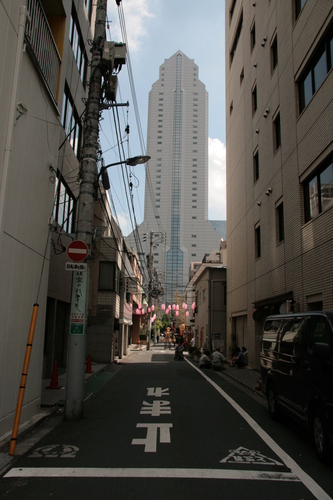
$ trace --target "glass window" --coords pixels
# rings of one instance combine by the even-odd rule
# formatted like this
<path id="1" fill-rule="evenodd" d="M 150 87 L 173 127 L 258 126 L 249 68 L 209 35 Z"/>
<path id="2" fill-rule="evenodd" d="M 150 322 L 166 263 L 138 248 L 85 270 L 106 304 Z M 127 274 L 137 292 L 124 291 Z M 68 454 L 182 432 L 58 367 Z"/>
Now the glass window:
<path id="1" fill-rule="evenodd" d="M 280 203 L 276 210 L 277 220 L 276 219 L 277 225 L 277 242 L 279 243 L 283 241 L 284 241 L 284 212 L 283 203 Z"/>
<path id="2" fill-rule="evenodd" d="M 314 92 L 316 92 L 320 86 L 324 79 L 327 73 L 327 71 L 326 52 L 324 51 L 319 58 L 319 59 L 315 66 L 313 71 L 314 73 Z"/>
<path id="3" fill-rule="evenodd" d="M 299 89 L 299 107 L 301 113 L 305 107 L 306 107 L 314 94 L 318 89 L 324 80 L 326 76 L 332 67 L 333 61 L 333 30 L 332 26 L 325 35 L 323 40 L 313 54 L 309 60 L 306 68 L 298 83 Z"/>
<path id="4" fill-rule="evenodd" d="M 320 175 L 320 189 L 321 207 L 322 211 L 323 211 L 329 208 L 333 205 L 333 164 L 331 163 Z"/>
<path id="5" fill-rule="evenodd" d="M 82 130 L 82 126 L 81 121 L 74 105 L 72 96 L 66 83 L 65 88 L 63 105 L 62 112 L 62 124 L 65 130 L 68 139 L 74 151 L 75 155 L 79 158 Z"/>
<path id="6" fill-rule="evenodd" d="M 252 91 L 252 114 L 254 114 L 257 109 L 257 85 L 255 85 Z"/>
<path id="7" fill-rule="evenodd" d="M 323 163 L 317 170 L 314 176 L 304 183 L 304 193 L 305 215 L 305 221 L 307 222 L 318 215 L 325 210 L 330 209 L 333 205 L 333 159 L 331 157 Z"/>
<path id="8" fill-rule="evenodd" d="M 296 19 L 297 19 L 306 2 L 306 0 L 295 0 L 295 9 Z"/>
<path id="9" fill-rule="evenodd" d="M 255 258 L 257 259 L 261 257 L 261 237 L 260 226 L 259 226 L 255 228 Z"/>
<path id="10" fill-rule="evenodd" d="M 308 349 L 312 350 L 315 342 L 321 343 L 325 343 L 330 345 L 330 337 L 325 318 L 319 316 L 317 317 L 311 317 L 309 323 L 309 328 L 307 345 Z"/>
<path id="11" fill-rule="evenodd" d="M 64 232 L 70 233 L 74 232 L 75 215 L 76 207 L 76 199 L 72 192 L 68 186 L 65 180 L 62 176 L 58 170 L 55 186 L 55 201 L 53 213 L 53 216 L 56 222 L 57 222 Z"/>
<path id="12" fill-rule="evenodd" d="M 297 348 L 300 344 L 302 335 L 306 325 L 306 319 L 300 318 L 289 320 L 286 324 L 281 335 L 280 346 L 280 352 L 286 354 L 291 355 L 295 355 L 295 351 L 300 349 Z"/>
<path id="13" fill-rule="evenodd" d="M 274 70 L 278 63 L 278 50 L 277 41 L 277 37 L 276 35 L 271 46 L 271 63 L 272 71 Z"/>
<path id="14" fill-rule="evenodd" d="M 259 178 L 259 154 L 258 150 L 254 153 L 253 160 L 253 168 L 254 182 L 256 182 Z"/>
<path id="15" fill-rule="evenodd" d="M 279 112 L 273 122 L 274 138 L 274 153 L 281 145 L 281 129 L 280 118 L 280 114 Z"/>
<path id="16" fill-rule="evenodd" d="M 250 36 L 251 49 L 252 51 L 256 43 L 256 30 L 255 23 L 253 23 L 253 25 L 251 29 Z"/>

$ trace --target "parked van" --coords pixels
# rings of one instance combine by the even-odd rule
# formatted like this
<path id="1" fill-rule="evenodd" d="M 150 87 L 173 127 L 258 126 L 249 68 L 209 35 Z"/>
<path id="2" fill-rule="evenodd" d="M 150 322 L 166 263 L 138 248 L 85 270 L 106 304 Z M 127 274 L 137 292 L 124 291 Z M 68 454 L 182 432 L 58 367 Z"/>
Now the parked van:
<path id="1" fill-rule="evenodd" d="M 268 407 L 272 418 L 277 418 L 280 410 L 287 414 L 312 432 L 317 455 L 322 460 L 328 459 L 332 452 L 333 440 L 333 311 L 328 312 L 311 312 L 269 316 L 265 322 L 260 358 L 262 389 L 268 400 Z"/>

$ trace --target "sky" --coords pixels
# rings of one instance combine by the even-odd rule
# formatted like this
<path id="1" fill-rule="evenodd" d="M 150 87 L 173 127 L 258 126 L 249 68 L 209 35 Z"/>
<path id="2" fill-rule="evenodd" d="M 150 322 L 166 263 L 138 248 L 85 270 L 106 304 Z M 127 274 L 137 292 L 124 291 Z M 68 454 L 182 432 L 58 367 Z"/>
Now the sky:
<path id="1" fill-rule="evenodd" d="M 225 135 L 225 85 L 224 0 L 212 0 L 208 2 L 196 2 L 192 0 L 122 0 L 122 10 L 126 28 L 127 42 L 130 64 L 123 65 L 118 77 L 118 91 L 117 102 L 125 103 L 129 101 L 129 107 L 118 108 L 118 112 L 124 121 L 124 129 L 127 122 L 130 127 L 129 140 L 123 145 L 128 157 L 145 154 L 148 106 L 148 97 L 153 84 L 159 78 L 159 67 L 179 49 L 199 66 L 199 78 L 206 88 L 209 98 L 209 165 L 208 218 L 212 220 L 226 220 Z M 129 223 L 129 212 L 122 180 L 121 166 L 108 169 L 111 186 L 111 191 L 119 223 L 125 237 L 132 229 Z M 105 165 L 118 161 L 115 135 L 112 115 L 111 111 L 103 111 L 100 137 Z M 136 166 L 134 172 L 132 193 L 137 223 L 142 223 L 144 216 L 144 200 L 145 166 Z M 107 41 L 124 42 L 120 27 L 118 7 L 115 0 L 108 0 Z M 129 81 L 129 73 L 132 72 L 137 105 L 136 109 Z M 141 135 L 137 126 L 137 115 L 141 125 Z"/>

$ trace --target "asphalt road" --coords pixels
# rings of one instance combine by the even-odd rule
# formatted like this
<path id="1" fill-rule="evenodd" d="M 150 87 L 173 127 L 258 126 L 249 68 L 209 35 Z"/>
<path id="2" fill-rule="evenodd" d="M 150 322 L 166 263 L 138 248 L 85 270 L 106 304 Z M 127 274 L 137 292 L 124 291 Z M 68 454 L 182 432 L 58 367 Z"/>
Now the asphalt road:
<path id="1" fill-rule="evenodd" d="M 100 499 L 196 499 L 209 498 L 230 499 L 268 497 L 272 499 L 333 499 L 333 465 L 325 466 L 317 461 L 307 433 L 286 419 L 277 424 L 270 419 L 265 403 L 249 392 L 232 383 L 224 375 L 209 371 L 199 371 L 197 363 L 173 360 L 173 351 L 153 350 L 136 353 L 119 366 L 112 378 L 104 377 L 105 381 L 85 403 L 85 418 L 79 422 L 67 422 L 58 417 L 58 425 L 33 446 L 25 455 L 14 461 L 0 480 L 0 498 L 13 500 L 54 498 L 88 500 Z"/>

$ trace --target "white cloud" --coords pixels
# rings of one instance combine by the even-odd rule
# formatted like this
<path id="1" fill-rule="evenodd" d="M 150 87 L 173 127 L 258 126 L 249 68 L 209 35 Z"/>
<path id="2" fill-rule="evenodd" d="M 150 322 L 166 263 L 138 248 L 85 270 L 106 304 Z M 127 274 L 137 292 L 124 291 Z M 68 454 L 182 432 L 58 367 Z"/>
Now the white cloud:
<path id="1" fill-rule="evenodd" d="M 157 0 L 127 0 L 122 4 L 123 8 L 127 39 L 131 54 L 140 51 L 145 38 L 149 35 L 149 26 L 148 21 L 155 17 L 151 9 Z M 115 2 L 114 1 L 108 10 L 108 16 L 111 21 L 110 27 L 112 38 L 117 41 L 125 41 L 122 36 L 121 29 L 119 25 L 119 19 Z"/>
<path id="2" fill-rule="evenodd" d="M 208 150 L 209 162 L 209 172 L 208 195 L 208 214 L 210 220 L 226 220 L 226 149 L 224 144 L 219 139 L 215 138 L 216 139 L 209 138 Z"/>

